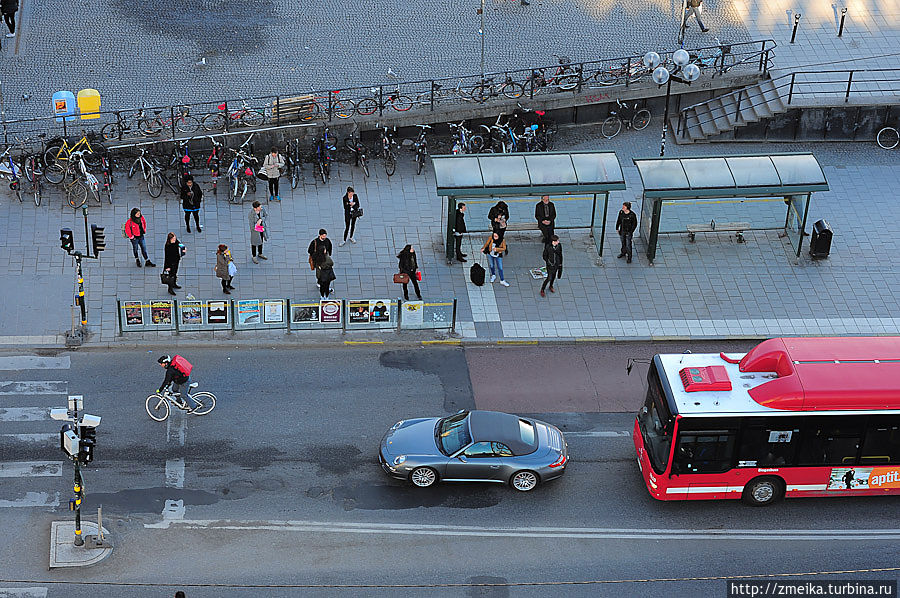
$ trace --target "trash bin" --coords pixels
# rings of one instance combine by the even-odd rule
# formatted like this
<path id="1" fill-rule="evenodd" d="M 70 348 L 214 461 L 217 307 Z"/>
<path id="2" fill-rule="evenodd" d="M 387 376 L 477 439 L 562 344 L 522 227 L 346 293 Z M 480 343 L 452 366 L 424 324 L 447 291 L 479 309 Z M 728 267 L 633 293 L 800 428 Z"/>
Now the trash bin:
<path id="1" fill-rule="evenodd" d="M 825 220 L 822 219 L 814 223 L 810 243 L 810 255 L 814 258 L 825 258 L 829 256 L 833 235 L 833 231 Z"/>

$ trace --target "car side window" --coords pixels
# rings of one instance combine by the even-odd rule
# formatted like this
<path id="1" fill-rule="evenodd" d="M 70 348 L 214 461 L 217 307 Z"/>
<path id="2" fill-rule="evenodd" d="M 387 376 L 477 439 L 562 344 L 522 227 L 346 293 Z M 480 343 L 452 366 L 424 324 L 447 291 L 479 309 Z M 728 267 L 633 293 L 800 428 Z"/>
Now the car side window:
<path id="1" fill-rule="evenodd" d="M 496 442 L 491 443 L 493 452 L 496 456 L 501 457 L 512 457 L 513 455 L 512 451 L 508 447 L 502 443 Z"/>
<path id="2" fill-rule="evenodd" d="M 473 458 L 494 457 L 494 453 L 490 442 L 478 442 L 465 449 L 464 454 L 466 457 Z"/>

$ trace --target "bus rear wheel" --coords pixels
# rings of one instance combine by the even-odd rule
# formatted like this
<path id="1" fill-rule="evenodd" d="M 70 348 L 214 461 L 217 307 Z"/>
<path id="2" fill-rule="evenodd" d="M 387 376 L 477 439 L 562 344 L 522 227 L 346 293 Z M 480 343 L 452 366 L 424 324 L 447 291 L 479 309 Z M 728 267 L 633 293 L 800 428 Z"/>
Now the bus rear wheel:
<path id="1" fill-rule="evenodd" d="M 767 506 L 776 502 L 784 496 L 785 490 L 784 482 L 780 478 L 772 477 L 760 477 L 752 480 L 746 485 L 743 491 L 742 499 L 747 505 L 760 507 Z"/>

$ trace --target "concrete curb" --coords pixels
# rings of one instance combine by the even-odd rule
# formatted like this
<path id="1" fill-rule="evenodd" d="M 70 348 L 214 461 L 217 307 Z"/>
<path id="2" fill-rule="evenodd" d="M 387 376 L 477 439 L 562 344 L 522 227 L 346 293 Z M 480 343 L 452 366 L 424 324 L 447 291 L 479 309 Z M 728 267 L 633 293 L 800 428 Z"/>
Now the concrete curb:
<path id="1" fill-rule="evenodd" d="M 50 535 L 50 553 L 49 568 L 80 567 L 90 566 L 99 563 L 109 556 L 113 549 L 112 547 L 100 548 L 87 548 L 87 543 L 81 547 L 77 547 L 73 544 L 75 528 L 74 521 L 52 521 Z M 82 522 L 82 531 L 83 535 L 93 534 L 98 536 L 98 524 L 90 522 Z M 104 536 L 108 536 L 109 532 L 103 527 Z"/>

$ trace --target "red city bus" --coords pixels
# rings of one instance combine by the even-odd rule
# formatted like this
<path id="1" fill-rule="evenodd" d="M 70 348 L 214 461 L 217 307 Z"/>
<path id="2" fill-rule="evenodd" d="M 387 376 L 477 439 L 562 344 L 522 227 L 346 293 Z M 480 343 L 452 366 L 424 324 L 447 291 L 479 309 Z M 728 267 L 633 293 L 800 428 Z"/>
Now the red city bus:
<path id="1" fill-rule="evenodd" d="M 782 497 L 869 496 L 900 494 L 900 337 L 853 337 L 845 338 L 777 338 L 764 341 L 744 355 L 708 354 L 659 354 L 653 357 L 647 379 L 648 388 L 645 403 L 636 417 L 633 436 L 640 469 L 651 496 L 661 500 L 738 499 L 755 506 L 769 505 Z"/>

